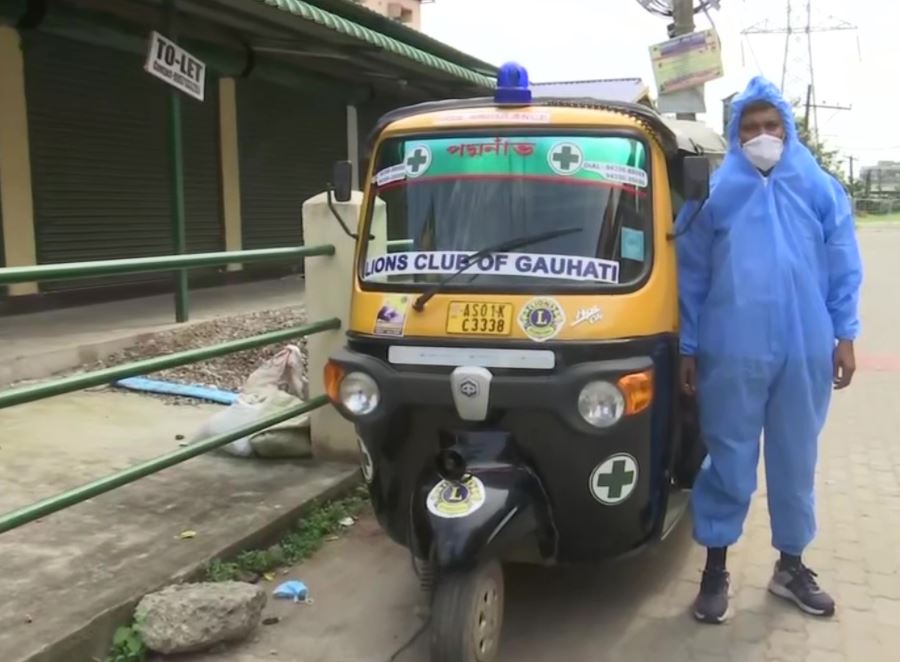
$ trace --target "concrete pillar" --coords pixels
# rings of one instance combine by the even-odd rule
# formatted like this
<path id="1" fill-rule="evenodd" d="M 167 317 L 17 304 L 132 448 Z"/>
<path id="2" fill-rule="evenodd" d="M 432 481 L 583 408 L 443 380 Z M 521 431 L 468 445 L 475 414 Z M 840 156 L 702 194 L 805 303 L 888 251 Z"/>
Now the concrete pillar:
<path id="1" fill-rule="evenodd" d="M 29 141 L 24 73 L 24 63 L 19 34 L 15 29 L 0 25 L 0 198 L 6 267 L 36 265 L 36 252 Z M 16 296 L 38 293 L 37 283 L 24 283 L 9 286 L 9 294 Z"/>
<path id="2" fill-rule="evenodd" d="M 231 78 L 221 78 L 219 84 L 220 167 L 221 171 L 225 251 L 238 251 L 242 249 L 242 224 L 237 112 L 235 81 Z M 242 269 L 242 264 L 228 264 L 227 271 L 238 271 Z"/>
<path id="3" fill-rule="evenodd" d="M 353 190 L 359 190 L 359 164 L 360 166 L 359 151 L 358 114 L 356 106 L 351 105 L 346 106 L 347 140 L 347 158 L 352 164 L 352 186 Z"/>
<path id="4" fill-rule="evenodd" d="M 306 201 L 303 206 L 303 235 L 305 245 L 332 244 L 335 248 L 335 256 L 307 258 L 305 262 L 305 299 L 309 322 L 335 317 L 341 319 L 342 329 L 313 335 L 308 338 L 308 369 L 309 391 L 312 396 L 325 393 L 323 371 L 329 356 L 343 346 L 348 325 L 352 290 L 355 242 L 344 233 L 328 209 L 326 193 L 322 193 Z M 354 427 L 331 406 L 327 406 L 311 413 L 311 434 L 314 454 L 318 458 L 358 462 L 358 450 Z M 348 203 L 333 203 L 349 228 L 357 228 L 363 195 L 356 190 Z M 379 215 L 384 216 L 384 202 L 377 201 Z"/>

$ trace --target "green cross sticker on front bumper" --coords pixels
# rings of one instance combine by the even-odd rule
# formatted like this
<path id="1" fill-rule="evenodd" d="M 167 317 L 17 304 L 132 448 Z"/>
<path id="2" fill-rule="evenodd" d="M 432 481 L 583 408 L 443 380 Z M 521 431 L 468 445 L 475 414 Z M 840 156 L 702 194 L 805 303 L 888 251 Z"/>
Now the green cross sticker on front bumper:
<path id="1" fill-rule="evenodd" d="M 592 495 L 600 503 L 606 505 L 617 505 L 629 498 L 638 482 L 638 467 L 637 462 L 631 455 L 623 453 L 611 456 L 595 468 L 591 474 L 589 486 Z"/>

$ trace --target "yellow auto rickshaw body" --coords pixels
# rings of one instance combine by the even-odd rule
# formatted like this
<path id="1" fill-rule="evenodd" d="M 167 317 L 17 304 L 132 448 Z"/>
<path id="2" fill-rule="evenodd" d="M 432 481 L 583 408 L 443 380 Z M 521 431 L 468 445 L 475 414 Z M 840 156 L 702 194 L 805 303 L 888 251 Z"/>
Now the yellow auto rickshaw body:
<path id="1" fill-rule="evenodd" d="M 668 120 L 646 106 L 600 99 L 532 98 L 525 69 L 511 62 L 502 69 L 495 98 L 433 102 L 389 112 L 374 129 L 357 236 L 350 321 L 345 345 L 330 356 L 324 379 L 330 400 L 356 429 L 362 472 L 378 522 L 393 540 L 409 549 L 421 582 L 432 594 L 432 660 L 494 661 L 502 618 L 503 562 L 584 563 L 630 555 L 667 537 L 688 510 L 689 490 L 705 453 L 690 408 L 679 400 L 679 315 L 674 218 L 684 204 L 682 233 L 708 198 L 710 170 L 725 152 L 725 141 L 701 124 Z M 351 199 L 351 163 L 335 164 L 333 192 L 339 203 Z M 467 643 L 488 641 L 476 654 Z M 482 619 L 486 604 L 501 607 Z"/>
<path id="2" fill-rule="evenodd" d="M 468 135 L 473 131 L 507 131 L 519 129 L 555 131 L 609 130 L 627 132 L 643 139 L 649 150 L 648 156 L 652 221 L 652 241 L 648 242 L 649 272 L 637 287 L 625 291 L 572 293 L 563 291 L 547 293 L 562 307 L 565 320 L 553 341 L 596 341 L 678 333 L 678 308 L 676 258 L 672 236 L 674 212 L 671 165 L 681 156 L 706 152 L 695 140 L 700 136 L 715 157 L 724 152 L 724 142 L 702 125 L 694 125 L 693 136 L 685 136 L 685 128 L 693 123 L 679 123 L 675 130 L 661 119 L 655 126 L 643 115 L 613 106 L 541 105 L 539 99 L 526 108 L 469 107 L 460 102 L 449 108 L 426 110 L 390 121 L 376 131 L 371 149 L 376 155 L 384 142 L 398 137 L 435 136 L 451 137 Z M 536 297 L 534 292 L 481 293 L 477 287 L 467 288 L 464 295 L 457 292 L 438 292 L 423 310 L 417 311 L 409 307 L 417 294 L 397 294 L 384 287 L 375 290 L 367 288 L 361 273 L 366 243 L 362 238 L 357 244 L 349 332 L 364 336 L 374 334 L 378 313 L 389 299 L 405 309 L 402 336 L 406 338 L 462 338 L 466 336 L 458 319 L 462 302 L 502 306 L 506 332 L 489 338 L 494 341 L 515 340 L 528 342 L 529 337 L 521 325 L 515 323 L 516 315 Z M 365 200 L 360 216 L 359 237 L 387 231 L 373 220 L 377 201 L 376 160 L 370 158 L 365 177 Z M 476 328 L 471 338 L 485 338 Z"/>

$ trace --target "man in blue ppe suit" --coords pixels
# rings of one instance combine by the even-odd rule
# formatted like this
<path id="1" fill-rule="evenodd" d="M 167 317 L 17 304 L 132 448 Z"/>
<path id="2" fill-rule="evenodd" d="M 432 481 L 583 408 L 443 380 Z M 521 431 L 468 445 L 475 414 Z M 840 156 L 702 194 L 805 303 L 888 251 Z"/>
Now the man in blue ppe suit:
<path id="1" fill-rule="evenodd" d="M 835 609 L 834 600 L 818 586 L 815 573 L 801 562 L 801 555 L 815 535 L 814 483 L 818 438 L 825 421 L 832 389 L 849 386 L 855 367 L 853 344 L 859 330 L 858 301 L 862 275 L 851 205 L 841 185 L 820 167 L 798 137 L 792 111 L 773 84 L 756 77 L 735 100 L 728 132 L 729 152 L 712 179 L 710 197 L 703 206 L 687 205 L 678 216 L 678 249 L 681 322 L 682 388 L 698 398 L 701 428 L 708 452 L 693 490 L 694 538 L 707 549 L 707 562 L 693 614 L 703 622 L 722 623 L 729 616 L 726 550 L 739 539 L 755 487 L 762 433 L 773 546 L 781 553 L 768 589 L 813 615 L 831 616 Z"/>

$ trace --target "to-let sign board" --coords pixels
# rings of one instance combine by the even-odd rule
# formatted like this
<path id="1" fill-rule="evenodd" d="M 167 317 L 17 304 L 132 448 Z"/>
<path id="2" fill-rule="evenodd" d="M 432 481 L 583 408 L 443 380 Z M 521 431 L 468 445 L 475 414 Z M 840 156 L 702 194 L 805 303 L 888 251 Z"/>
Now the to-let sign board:
<path id="1" fill-rule="evenodd" d="M 151 35 L 145 68 L 146 71 L 185 93 L 201 101 L 204 101 L 205 81 L 205 64 L 170 40 L 154 31 Z"/>

